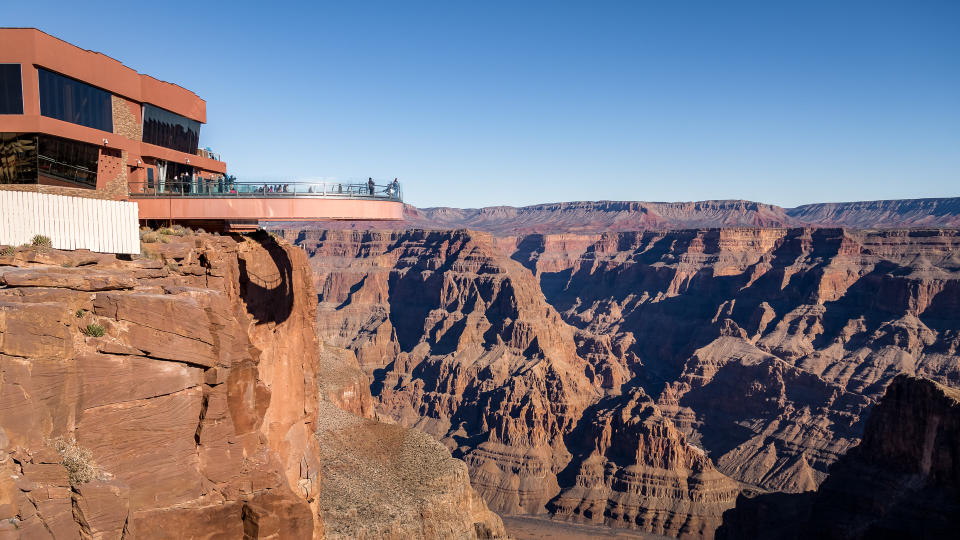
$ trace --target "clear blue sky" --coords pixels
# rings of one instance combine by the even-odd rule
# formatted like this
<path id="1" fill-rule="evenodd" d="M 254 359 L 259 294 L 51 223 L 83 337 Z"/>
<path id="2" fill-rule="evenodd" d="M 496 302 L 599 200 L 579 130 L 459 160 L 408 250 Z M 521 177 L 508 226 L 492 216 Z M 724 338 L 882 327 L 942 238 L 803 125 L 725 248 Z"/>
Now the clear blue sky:
<path id="1" fill-rule="evenodd" d="M 420 206 L 474 206 L 602 199 L 663 201 L 741 198 L 789 206 L 811 202 L 960 195 L 960 1 L 601 1 L 495 1 L 179 2 L 3 2 L 0 26 L 35 26 L 82 47 L 104 52 L 140 71 L 193 90 L 208 101 L 208 124 L 201 131 L 201 143 L 223 153 L 231 172 L 242 178 L 400 177 L 408 202 Z"/>

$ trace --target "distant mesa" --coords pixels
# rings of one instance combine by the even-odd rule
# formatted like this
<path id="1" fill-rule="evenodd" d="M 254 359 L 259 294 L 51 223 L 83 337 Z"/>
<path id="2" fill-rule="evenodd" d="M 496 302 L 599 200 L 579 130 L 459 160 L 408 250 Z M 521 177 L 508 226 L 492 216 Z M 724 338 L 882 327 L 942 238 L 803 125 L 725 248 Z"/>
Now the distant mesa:
<path id="1" fill-rule="evenodd" d="M 582 201 L 541 204 L 521 207 L 499 206 L 466 209 L 446 207 L 417 208 L 406 204 L 402 222 L 345 222 L 323 221 L 297 226 L 302 229 L 459 229 L 463 228 L 487 232 L 502 236 L 531 234 L 590 233 L 699 228 L 759 227 L 840 227 L 870 229 L 960 227 L 960 197 L 808 204 L 792 208 L 742 200 L 713 200 L 688 202 Z"/>

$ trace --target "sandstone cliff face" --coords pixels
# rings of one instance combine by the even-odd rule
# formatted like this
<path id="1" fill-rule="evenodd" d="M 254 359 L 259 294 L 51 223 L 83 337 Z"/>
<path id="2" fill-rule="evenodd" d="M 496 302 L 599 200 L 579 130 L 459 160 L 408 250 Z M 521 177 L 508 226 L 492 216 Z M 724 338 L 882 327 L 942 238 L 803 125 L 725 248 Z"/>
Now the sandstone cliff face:
<path id="1" fill-rule="evenodd" d="M 864 414 L 896 373 L 920 374 L 951 385 L 960 383 L 957 360 L 959 319 L 954 307 L 960 300 L 960 235 L 954 230 L 859 232 L 836 229 L 726 229 L 607 235 L 570 269 L 565 286 L 550 298 L 568 321 L 582 330 L 581 349 L 600 350 L 596 358 L 612 357 L 627 380 L 636 380 L 691 439 L 708 451 L 720 470 L 742 482 L 766 489 L 797 492 L 815 488 L 832 462 L 859 441 Z"/>
<path id="2" fill-rule="evenodd" d="M 573 517 L 600 524 L 641 529 L 664 535 L 703 538 L 711 538 L 717 525 L 715 517 L 729 507 L 729 502 L 740 491 L 736 483 L 716 470 L 704 451 L 687 443 L 686 438 L 661 413 L 642 389 L 634 388 L 621 395 L 602 400 L 595 405 L 598 412 L 589 423 L 574 432 L 569 440 L 580 442 L 574 483 L 550 503 L 558 517 Z"/>
<path id="3" fill-rule="evenodd" d="M 310 255 L 321 299 L 317 324 L 322 342 L 354 351 L 363 370 L 370 375 L 378 412 L 404 425 L 415 426 L 439 439 L 469 466 L 473 484 L 494 511 L 509 513 L 545 513 L 549 503 L 574 484 L 560 482 L 574 478 L 591 455 L 581 451 L 579 438 L 587 436 L 606 449 L 603 438 L 631 441 L 643 434 L 652 446 L 669 452 L 698 455 L 666 418 L 658 421 L 656 430 L 628 423 L 604 429 L 577 431 L 578 423 L 602 420 L 610 412 L 596 405 L 606 393 L 620 395 L 618 372 L 596 368 L 578 352 L 577 333 L 546 300 L 531 272 L 505 254 L 505 248 L 490 236 L 460 230 L 448 233 L 415 231 L 406 233 L 377 233 L 323 232 L 300 240 Z M 572 508 L 600 504 L 598 497 L 624 509 L 620 525 L 654 531 L 714 530 L 724 509 L 731 507 L 737 492 L 736 484 L 715 471 L 706 457 L 660 460 L 641 451 L 630 460 L 618 456 L 610 461 L 623 469 L 600 482 L 613 486 L 587 503 L 571 502 L 581 494 L 567 492 L 562 500 L 563 514 L 575 519 L 594 519 Z M 647 399 L 643 406 L 654 412 L 658 408 Z"/>
<path id="4" fill-rule="evenodd" d="M 0 467 L 0 527 L 5 537 L 38 538 L 310 538 L 322 532 L 322 523 L 315 517 L 319 484 L 316 441 L 312 435 L 316 419 L 316 376 L 309 371 L 318 352 L 311 333 L 316 307 L 302 300 L 310 286 L 302 251 L 274 244 L 268 237 L 240 241 L 206 235 L 173 238 L 173 243 L 147 245 L 155 257 L 124 262 L 112 256 L 23 249 L 0 259 Z M 76 442 L 82 462 L 93 461 L 99 468 L 92 481 L 71 480 L 55 448 L 57 441 Z M 255 284 L 250 271 L 280 276 L 280 285 Z M 91 325 L 100 325 L 104 335 L 96 337 Z"/>
<path id="5" fill-rule="evenodd" d="M 794 495 L 762 495 L 753 499 L 740 498 L 735 509 L 724 514 L 724 524 L 717 534 L 724 538 L 774 538 L 783 539 L 806 538 L 854 539 L 955 538 L 960 521 L 960 392 L 926 379 L 900 375 L 890 384 L 878 405 L 871 411 L 861 443 L 845 455 L 831 468 L 829 477 L 816 492 Z"/>
<path id="6" fill-rule="evenodd" d="M 494 510 L 510 513 L 553 512 L 555 516 L 677 534 L 710 534 L 737 491 L 724 474 L 750 489 L 801 492 L 816 489 L 838 457 L 859 443 L 867 412 L 898 373 L 922 375 L 951 386 L 959 386 L 960 234 L 954 230 L 855 231 L 839 229 L 725 229 L 612 233 L 599 236 L 550 235 L 498 238 L 467 231 L 346 232 L 328 231 L 289 233 L 309 251 L 320 297 L 319 333 L 322 341 L 354 351 L 370 380 L 379 413 L 432 434 L 468 463 L 474 484 Z M 693 460 L 700 448 L 708 459 Z"/>
<path id="7" fill-rule="evenodd" d="M 316 337 L 316 295 L 305 253 L 262 233 L 234 239 L 210 235 L 164 236 L 164 243 L 145 244 L 146 258 L 129 261 L 90 253 L 24 249 L 0 258 L 0 482 L 0 535 L 4 538 L 504 538 L 502 523 L 470 485 L 466 465 L 429 436 L 403 427 L 379 422 L 367 380 L 352 351 L 319 346 Z"/>

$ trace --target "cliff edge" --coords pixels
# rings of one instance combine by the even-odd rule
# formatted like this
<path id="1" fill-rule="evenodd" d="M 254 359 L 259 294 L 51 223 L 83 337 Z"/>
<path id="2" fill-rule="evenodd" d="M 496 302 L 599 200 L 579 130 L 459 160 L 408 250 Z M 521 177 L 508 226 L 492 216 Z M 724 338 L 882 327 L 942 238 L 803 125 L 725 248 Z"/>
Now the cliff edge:
<path id="1" fill-rule="evenodd" d="M 143 256 L 128 261 L 109 255 L 26 247 L 0 253 L 0 538 L 198 538 L 302 539 L 313 538 L 490 538 L 503 536 L 502 524 L 471 488 L 465 465 L 424 434 L 376 421 L 366 379 L 356 379 L 349 357 L 326 353 L 316 340 L 317 299 L 304 252 L 266 233 L 229 237 L 169 230 L 144 234 Z M 358 516 L 373 528 L 350 528 Z M 368 489 L 350 492 L 347 488 L 359 483 Z"/>

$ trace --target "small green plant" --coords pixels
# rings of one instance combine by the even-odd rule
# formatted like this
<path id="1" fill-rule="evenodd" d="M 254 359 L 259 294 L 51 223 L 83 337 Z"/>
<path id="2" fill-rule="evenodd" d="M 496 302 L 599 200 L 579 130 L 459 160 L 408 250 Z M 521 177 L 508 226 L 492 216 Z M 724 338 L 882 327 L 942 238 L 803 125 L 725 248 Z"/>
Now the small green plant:
<path id="1" fill-rule="evenodd" d="M 174 235 L 175 233 L 173 229 L 169 227 L 165 227 L 158 229 L 157 233 L 158 232 L 161 235 Z"/>
<path id="2" fill-rule="evenodd" d="M 105 329 L 102 325 L 95 323 L 91 323 L 86 326 L 82 331 L 85 335 L 92 337 L 101 337 L 105 335 Z"/>
<path id="3" fill-rule="evenodd" d="M 13 246 L 4 246 L 0 251 L 0 256 L 10 256 L 14 255 L 16 250 Z"/>
<path id="4" fill-rule="evenodd" d="M 144 243 L 156 243 L 159 239 L 159 234 L 153 231 L 141 235 L 141 241 Z"/>
<path id="5" fill-rule="evenodd" d="M 32 246 L 48 248 L 52 247 L 52 241 L 48 236 L 37 234 L 32 237 L 31 242 Z"/>
<path id="6" fill-rule="evenodd" d="M 190 233 L 190 229 L 180 225 L 174 225 L 171 229 L 174 235 L 182 237 Z"/>
<path id="7" fill-rule="evenodd" d="M 76 318 L 81 318 L 85 315 L 86 311 L 86 310 L 81 308 L 76 310 L 75 315 Z"/>
<path id="8" fill-rule="evenodd" d="M 63 437 L 58 437 L 52 441 L 54 448 L 60 456 L 62 465 L 67 469 L 71 485 L 75 486 L 99 478 L 103 476 L 100 471 L 98 465 L 93 461 L 91 451 L 78 445 L 75 439 L 66 439 Z"/>

